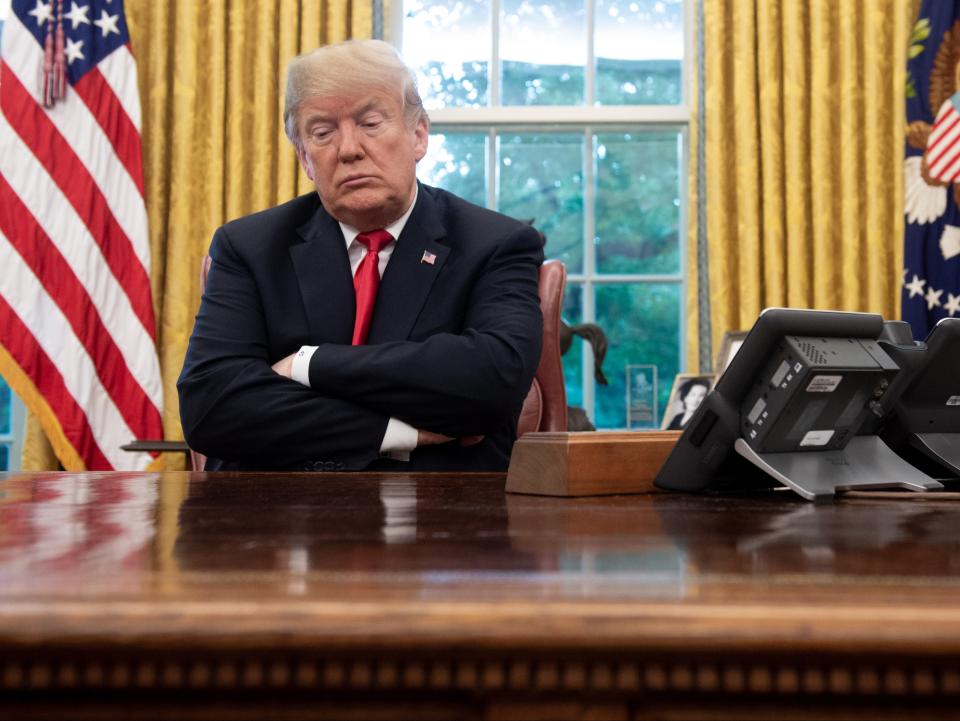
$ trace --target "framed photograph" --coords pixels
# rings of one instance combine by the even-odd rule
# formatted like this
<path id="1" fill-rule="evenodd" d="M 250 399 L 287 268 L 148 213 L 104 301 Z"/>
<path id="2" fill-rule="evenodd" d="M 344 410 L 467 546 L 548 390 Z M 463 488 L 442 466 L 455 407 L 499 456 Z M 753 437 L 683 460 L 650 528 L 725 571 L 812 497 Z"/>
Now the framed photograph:
<path id="1" fill-rule="evenodd" d="M 675 378 L 661 427 L 664 430 L 682 430 L 712 387 L 715 378 L 714 374 L 678 374 Z"/>
<path id="2" fill-rule="evenodd" d="M 627 364 L 626 369 L 626 391 L 627 429 L 654 429 L 658 428 L 657 405 L 657 369 L 655 365 L 643 364 Z"/>
<path id="3" fill-rule="evenodd" d="M 714 369 L 716 377 L 719 377 L 729 365 L 734 356 L 741 346 L 749 331 L 727 331 L 723 336 Z"/>

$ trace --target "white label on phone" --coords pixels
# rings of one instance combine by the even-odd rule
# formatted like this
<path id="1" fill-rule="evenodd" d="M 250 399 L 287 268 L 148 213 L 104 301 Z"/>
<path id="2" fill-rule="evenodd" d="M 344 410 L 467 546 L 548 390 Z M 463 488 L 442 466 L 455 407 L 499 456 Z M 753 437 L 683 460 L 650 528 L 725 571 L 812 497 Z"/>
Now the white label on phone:
<path id="1" fill-rule="evenodd" d="M 800 443 L 800 447 L 809 446 L 823 446 L 828 444 L 834 434 L 834 430 L 813 430 L 806 433 Z"/>
<path id="2" fill-rule="evenodd" d="M 806 388 L 806 392 L 814 392 L 827 393 L 835 391 L 844 376 L 841 375 L 815 375 Z"/>

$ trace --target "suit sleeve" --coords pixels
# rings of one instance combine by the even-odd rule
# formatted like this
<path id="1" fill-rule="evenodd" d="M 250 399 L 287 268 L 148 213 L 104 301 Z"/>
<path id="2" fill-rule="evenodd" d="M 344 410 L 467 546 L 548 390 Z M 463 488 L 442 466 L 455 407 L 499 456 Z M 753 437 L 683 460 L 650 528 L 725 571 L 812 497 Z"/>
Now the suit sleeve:
<path id="1" fill-rule="evenodd" d="M 494 431 L 518 413 L 532 381 L 541 353 L 543 324 L 538 292 L 538 270 L 543 258 L 540 238 L 530 226 L 520 226 L 492 252 L 471 290 L 461 333 L 440 333 L 419 341 L 401 341 L 366 346 L 320 345 L 310 361 L 310 382 L 314 392 L 349 399 L 375 412 L 400 419 L 416 427 L 452 436 L 483 435 Z"/>
<path id="2" fill-rule="evenodd" d="M 275 373 L 270 366 L 279 359 L 268 356 L 268 330 L 258 288 L 243 259 L 233 249 L 228 232 L 222 227 L 214 236 L 210 250 L 213 264 L 177 385 L 183 430 L 190 447 L 213 457 L 234 461 L 254 461 L 259 465 L 290 467 L 308 460 L 332 461 L 349 470 L 362 468 L 379 456 L 379 448 L 389 417 L 342 398 L 327 397 Z"/>

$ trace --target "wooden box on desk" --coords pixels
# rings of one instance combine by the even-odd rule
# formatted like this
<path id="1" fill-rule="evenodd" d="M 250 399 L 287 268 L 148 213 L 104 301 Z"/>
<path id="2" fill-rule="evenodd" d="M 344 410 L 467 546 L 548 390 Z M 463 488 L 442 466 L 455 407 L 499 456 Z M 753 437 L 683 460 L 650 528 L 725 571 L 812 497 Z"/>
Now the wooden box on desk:
<path id="1" fill-rule="evenodd" d="M 506 492 L 559 496 L 579 496 L 630 493 L 645 493 L 653 490 L 653 480 L 680 436 L 681 431 L 635 431 L 631 432 L 540 432 L 524 434 L 514 445 L 506 482 Z"/>

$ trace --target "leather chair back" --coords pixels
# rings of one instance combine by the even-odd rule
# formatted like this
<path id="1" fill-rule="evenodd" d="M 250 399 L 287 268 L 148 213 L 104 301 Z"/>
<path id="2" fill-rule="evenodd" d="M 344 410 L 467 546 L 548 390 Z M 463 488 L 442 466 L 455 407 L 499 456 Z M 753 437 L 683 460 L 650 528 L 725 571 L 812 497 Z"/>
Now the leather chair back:
<path id="1" fill-rule="evenodd" d="M 524 403 L 518 421 L 517 436 L 533 431 L 565 431 L 567 427 L 567 405 L 560 347 L 560 319 L 566 280 L 566 269 L 561 261 L 551 260 L 543 263 L 539 272 L 539 294 L 544 323 L 543 328 L 543 349 L 535 377 Z M 204 255 L 200 268 L 200 285 L 201 295 L 205 290 L 206 281 L 212 262 L 210 256 Z M 206 456 L 191 449 L 191 463 L 194 471 L 204 471 Z"/>
<path id="2" fill-rule="evenodd" d="M 543 346 L 540 361 L 530 390 L 524 402 L 518 422 L 517 437 L 529 432 L 544 431 L 567 431 L 567 406 L 560 346 L 560 335 L 561 313 L 566 280 L 566 270 L 562 261 L 550 260 L 543 263 L 539 272 L 539 291 L 541 308 L 543 316 Z"/>

